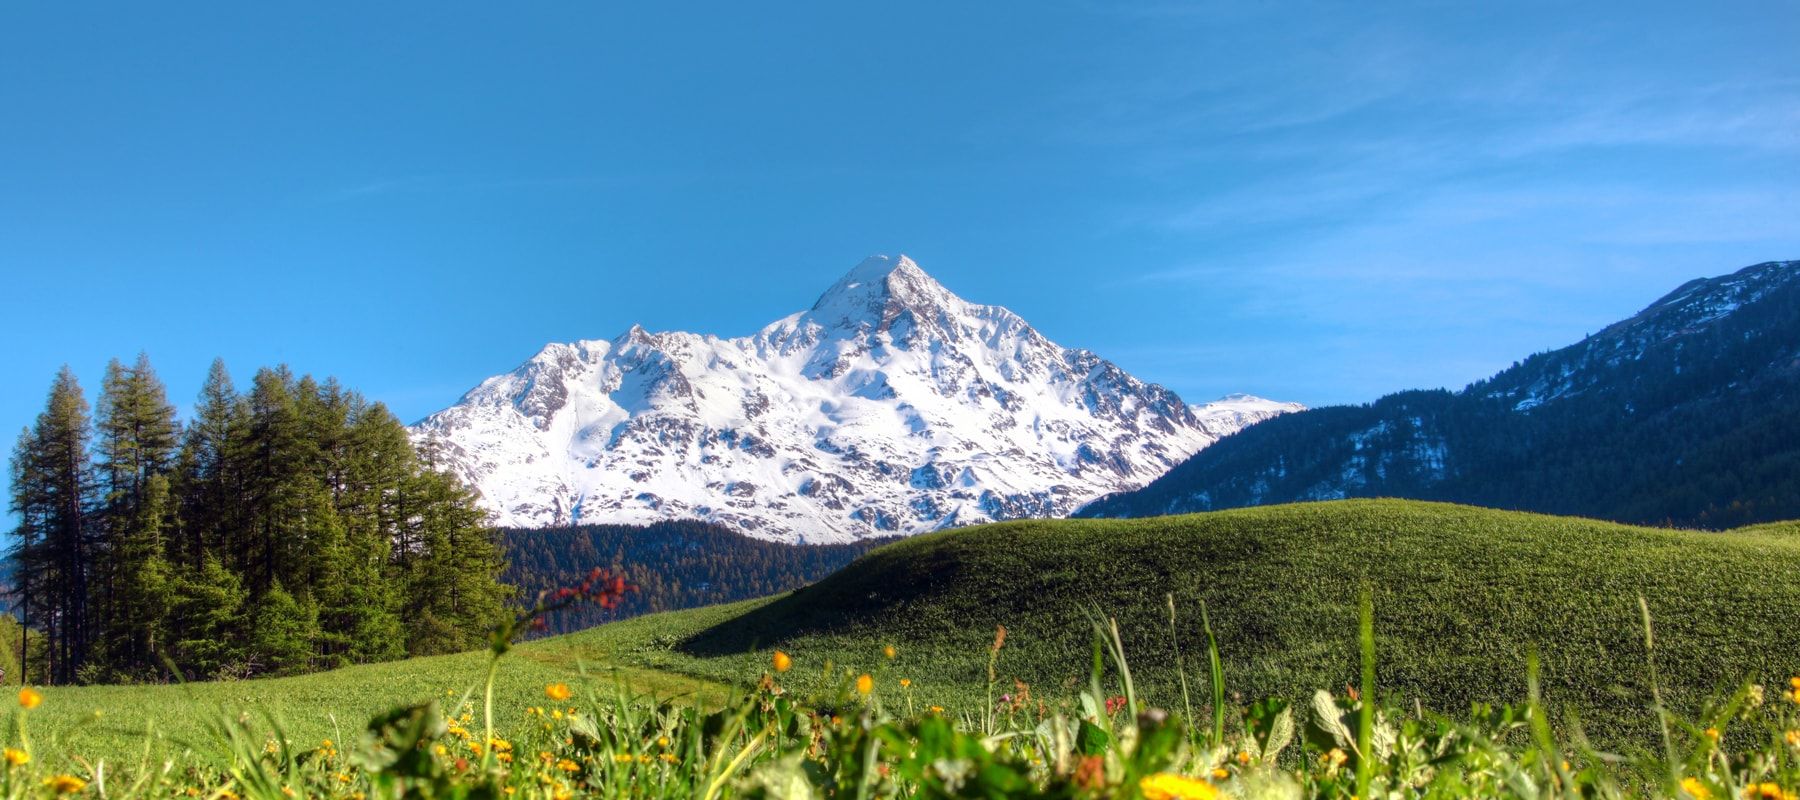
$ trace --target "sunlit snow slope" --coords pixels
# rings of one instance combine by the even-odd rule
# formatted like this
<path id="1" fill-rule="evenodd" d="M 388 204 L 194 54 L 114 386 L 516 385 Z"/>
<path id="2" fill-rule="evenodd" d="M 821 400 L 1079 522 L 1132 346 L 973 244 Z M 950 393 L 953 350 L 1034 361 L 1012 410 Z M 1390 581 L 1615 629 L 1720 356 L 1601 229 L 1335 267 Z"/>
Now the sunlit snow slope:
<path id="1" fill-rule="evenodd" d="M 1195 407 L 1160 386 L 1144 383 L 1088 351 L 1059 348 L 1006 308 L 967 303 L 902 256 L 868 258 L 826 291 L 811 309 L 774 322 L 751 337 L 729 339 L 680 332 L 650 333 L 636 326 L 615 339 L 549 345 L 521 367 L 485 381 L 455 404 L 415 425 L 413 433 L 478 490 L 500 524 L 517 526 L 694 518 L 723 523 L 760 538 L 820 542 L 919 532 L 991 520 L 1062 515 L 1105 493 L 1141 486 L 1227 433 L 1300 406 L 1238 394 Z"/>

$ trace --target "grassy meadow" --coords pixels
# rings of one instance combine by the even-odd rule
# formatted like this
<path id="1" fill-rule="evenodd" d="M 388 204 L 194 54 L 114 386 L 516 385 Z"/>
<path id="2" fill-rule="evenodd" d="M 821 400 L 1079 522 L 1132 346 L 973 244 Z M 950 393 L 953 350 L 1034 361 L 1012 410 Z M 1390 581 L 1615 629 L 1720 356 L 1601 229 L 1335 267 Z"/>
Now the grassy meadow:
<path id="1" fill-rule="evenodd" d="M 165 686 L 50 687 L 28 717 L 34 767 L 92 777 L 101 759 L 124 775 L 170 763 L 214 765 L 160 785 L 250 796 L 260 769 L 346 796 L 422 786 L 617 794 L 618 768 L 663 769 L 658 795 L 773 796 L 759 781 L 946 797 L 923 771 L 907 779 L 903 749 L 941 747 L 992 766 L 1007 795 L 1157 796 L 1144 781 L 1159 775 L 1203 777 L 1216 789 L 1367 798 L 1371 780 L 1390 788 L 1436 786 L 1446 795 L 1565 791 L 1676 794 L 1683 776 L 1700 776 L 1707 791 L 1761 791 L 1753 776 L 1790 781 L 1799 744 L 1788 682 L 1800 663 L 1800 528 L 1788 523 L 1717 533 L 1647 529 L 1583 520 L 1409 501 L 1340 501 L 1139 520 L 1020 521 L 920 536 L 880 548 L 818 584 L 779 597 L 642 617 L 519 646 L 503 658 L 494 688 L 494 731 L 525 736 L 544 763 L 524 766 L 480 747 L 486 652 L 392 662 L 286 679 Z M 457 741 L 425 772 L 382 785 L 380 758 L 343 773 L 275 745 L 375 747 L 382 738 L 362 731 L 374 714 L 434 699 L 442 716 L 422 742 Z M 1365 708 L 1376 740 L 1332 742 L 1332 702 L 1348 715 L 1338 734 L 1354 733 Z M 1270 726 L 1283 711 L 1300 732 L 1292 749 L 1266 753 Z M 1216 639 L 1222 683 L 1212 681 L 1202 607 Z M 869 763 L 821 774 L 842 752 L 855 748 Z M 546 688 L 567 684 L 574 700 L 546 700 Z M 1654 619 L 1654 652 L 1646 647 L 1643 609 Z M 1541 703 L 1527 705 L 1533 661 Z M 1365 593 L 1372 633 L 1359 635 Z M 1363 655 L 1374 655 L 1372 682 L 1365 683 Z M 877 780 L 865 768 L 896 758 Z M 1374 689 L 1378 707 L 1351 699 Z M 510 784 L 481 783 L 504 771 Z"/>

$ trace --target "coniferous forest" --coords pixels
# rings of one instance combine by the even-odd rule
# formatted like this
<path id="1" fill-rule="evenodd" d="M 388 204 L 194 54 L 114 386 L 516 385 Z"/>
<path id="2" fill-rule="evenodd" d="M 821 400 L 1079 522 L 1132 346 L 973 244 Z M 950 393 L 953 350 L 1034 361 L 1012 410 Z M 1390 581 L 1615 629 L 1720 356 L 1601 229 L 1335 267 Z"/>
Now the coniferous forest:
<path id="1" fill-rule="evenodd" d="M 54 379 L 44 411 L 19 437 L 11 459 L 12 509 L 18 520 L 9 566 L 13 612 L 33 634 L 29 653 L 17 653 L 32 682 L 85 683 L 277 675 L 477 647 L 501 615 L 513 591 L 499 581 L 504 557 L 473 494 L 414 447 L 403 425 L 384 407 L 333 381 L 295 375 L 285 367 L 263 368 L 240 390 L 221 361 L 214 361 L 190 421 L 180 421 L 146 356 L 132 364 L 110 363 L 93 406 L 68 367 Z"/>
<path id="2" fill-rule="evenodd" d="M 601 565 L 623 576 L 632 588 L 615 607 L 578 606 L 544 619 L 547 633 L 565 633 L 584 629 L 616 618 L 751 599 L 788 591 L 824 578 L 872 549 L 893 539 L 876 539 L 829 545 L 794 545 L 751 538 L 723 526 L 697 521 L 676 520 L 645 525 L 597 524 L 545 529 L 503 529 L 502 538 L 509 562 L 504 578 L 528 596 L 577 583 L 589 569 Z"/>

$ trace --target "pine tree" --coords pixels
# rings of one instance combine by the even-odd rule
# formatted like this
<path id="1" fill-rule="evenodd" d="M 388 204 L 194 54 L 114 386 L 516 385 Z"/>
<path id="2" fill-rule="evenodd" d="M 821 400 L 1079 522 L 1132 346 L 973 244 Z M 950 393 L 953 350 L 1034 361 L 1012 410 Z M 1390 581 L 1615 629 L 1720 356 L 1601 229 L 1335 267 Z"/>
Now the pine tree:
<path id="1" fill-rule="evenodd" d="M 308 670 L 318 634 L 317 608 L 309 602 L 298 601 L 276 580 L 257 603 L 251 627 L 250 656 L 259 673 L 278 675 L 297 674 Z"/>
<path id="2" fill-rule="evenodd" d="M 25 607 L 21 616 L 47 633 L 49 681 L 70 682 L 85 664 L 92 640 L 89 600 L 90 552 L 94 535 L 90 527 L 95 487 L 88 445 L 90 440 L 88 406 L 73 371 L 65 366 L 55 379 L 45 407 L 32 430 L 21 437 L 13 458 L 14 493 L 12 507 L 20 518 L 17 543 L 12 553 L 14 573 L 24 578 L 20 593 Z"/>
<path id="3" fill-rule="evenodd" d="M 132 676 L 155 668 L 154 644 L 167 588 L 163 566 L 150 563 L 164 559 L 163 534 L 171 517 L 168 474 L 174 463 L 179 430 L 174 410 L 146 357 L 141 353 L 133 367 L 124 368 L 115 360 L 108 365 L 96 422 L 100 460 L 97 466 L 104 498 L 98 520 L 99 540 L 93 554 L 98 593 L 94 603 L 98 617 L 95 629 L 103 633 L 103 647 L 92 655 L 104 668 Z M 158 582 L 155 587 L 137 585 L 138 580 Z"/>
<path id="4" fill-rule="evenodd" d="M 246 427 L 243 403 L 222 360 L 214 360 L 197 401 L 196 416 L 187 428 L 178 461 L 176 494 L 179 499 L 180 540 L 178 560 L 191 570 L 199 570 L 208 554 L 226 552 L 233 533 L 242 526 L 242 471 L 239 456 Z"/>
<path id="5" fill-rule="evenodd" d="M 173 636 L 172 649 L 176 661 L 190 678 L 216 678 L 244 661 L 245 655 L 242 645 L 244 631 L 249 627 L 244 617 L 246 593 L 237 574 L 226 568 L 215 555 L 206 554 L 199 566 L 177 576 L 171 599 L 170 628 Z"/>

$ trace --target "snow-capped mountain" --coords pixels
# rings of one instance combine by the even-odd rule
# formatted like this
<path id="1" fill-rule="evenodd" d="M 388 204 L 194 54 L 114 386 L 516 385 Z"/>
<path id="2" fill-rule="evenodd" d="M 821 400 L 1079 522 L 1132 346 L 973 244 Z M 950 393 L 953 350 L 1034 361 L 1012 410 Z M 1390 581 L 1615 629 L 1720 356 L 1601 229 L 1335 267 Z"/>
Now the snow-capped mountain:
<path id="1" fill-rule="evenodd" d="M 1142 485 L 1224 435 L 1299 406 L 1239 394 L 1193 407 L 1162 386 L 1145 383 L 1086 350 L 1060 348 L 1004 307 L 966 303 L 904 256 L 868 258 L 829 288 L 810 309 L 776 321 L 750 337 L 728 339 L 682 332 L 650 333 L 636 326 L 614 339 L 551 344 L 519 368 L 480 383 L 456 404 L 414 425 L 414 435 L 479 491 L 498 524 L 518 526 L 695 518 L 722 523 L 759 538 L 819 542 L 918 532 L 990 520 L 1062 515 L 1101 495 Z"/>

